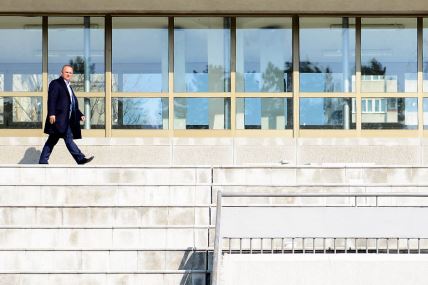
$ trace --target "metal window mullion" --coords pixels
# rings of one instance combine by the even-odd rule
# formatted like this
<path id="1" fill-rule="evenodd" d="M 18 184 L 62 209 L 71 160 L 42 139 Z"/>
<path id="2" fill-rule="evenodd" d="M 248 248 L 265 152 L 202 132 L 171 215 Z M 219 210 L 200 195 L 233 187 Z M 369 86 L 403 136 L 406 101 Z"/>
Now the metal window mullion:
<path id="1" fill-rule="evenodd" d="M 355 50 L 355 82 L 356 108 L 355 112 L 356 116 L 356 128 L 358 136 L 362 135 L 361 134 L 362 124 L 362 107 L 361 84 L 361 19 L 362 18 L 358 17 L 355 19 L 356 23 L 356 30 L 355 45 L 356 43 Z"/>
<path id="2" fill-rule="evenodd" d="M 417 81 L 418 103 L 418 126 L 419 136 L 422 137 L 423 135 L 424 124 L 423 119 L 423 18 L 419 17 L 417 19 Z"/>
<path id="3" fill-rule="evenodd" d="M 292 46 L 293 74 L 292 78 L 293 100 L 293 137 L 299 137 L 299 91 L 300 93 L 299 75 L 299 19 L 296 15 L 292 19 Z"/>
<path id="4" fill-rule="evenodd" d="M 47 107 L 48 91 L 48 20 L 47 16 L 43 16 L 42 19 L 42 128 L 44 128 L 45 122 L 44 118 L 46 118 L 48 110 L 47 111 L 48 105 Z"/>
<path id="5" fill-rule="evenodd" d="M 105 18 L 105 137 L 112 137 L 112 18 L 109 14 Z"/>
<path id="6" fill-rule="evenodd" d="M 174 18 L 169 16 L 168 21 L 168 60 L 169 64 L 168 75 L 168 98 L 169 96 L 168 103 L 168 116 L 169 120 L 168 121 L 169 125 L 168 128 L 170 137 L 174 136 Z"/>
<path id="7" fill-rule="evenodd" d="M 230 119 L 229 117 L 230 123 L 230 128 L 234 136 L 235 135 L 236 125 L 236 17 L 231 17 L 230 44 L 230 73 L 231 71 L 230 78 Z"/>

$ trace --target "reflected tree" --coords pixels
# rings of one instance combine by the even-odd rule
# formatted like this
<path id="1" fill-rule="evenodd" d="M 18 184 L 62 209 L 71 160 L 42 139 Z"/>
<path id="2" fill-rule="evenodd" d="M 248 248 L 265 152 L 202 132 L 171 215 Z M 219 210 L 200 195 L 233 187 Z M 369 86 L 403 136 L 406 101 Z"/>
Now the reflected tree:
<path id="1" fill-rule="evenodd" d="M 382 67 L 384 66 L 378 61 L 374 58 L 372 58 L 369 63 L 368 65 L 362 65 L 361 67 L 361 71 L 363 75 L 385 75 L 386 73 L 386 67 Z"/>
<path id="2" fill-rule="evenodd" d="M 84 57 L 78 56 L 74 58 L 76 59 L 72 59 L 68 62 L 73 68 L 74 74 L 73 81 L 74 89 L 77 91 L 86 91 L 84 90 L 85 78 L 84 79 L 85 71 L 85 61 Z M 95 63 L 93 63 L 89 65 L 89 70 L 88 74 L 94 74 L 95 72 Z M 91 82 L 91 86 L 92 84 L 94 82 Z"/>

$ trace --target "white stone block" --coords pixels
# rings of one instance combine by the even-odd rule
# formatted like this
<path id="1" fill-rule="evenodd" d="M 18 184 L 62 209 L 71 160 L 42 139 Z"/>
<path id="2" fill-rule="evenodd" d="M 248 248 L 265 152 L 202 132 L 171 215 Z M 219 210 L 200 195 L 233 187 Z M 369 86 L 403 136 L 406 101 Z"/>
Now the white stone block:
<path id="1" fill-rule="evenodd" d="M 23 225 L 31 225 L 35 223 L 36 219 L 36 209 L 34 208 L 0 208 L 0 225 L 16 225 L 14 226 Z"/>
<path id="2" fill-rule="evenodd" d="M 112 240 L 112 229 L 61 229 L 62 237 L 62 246 L 66 248 L 74 248 L 78 249 L 82 248 L 87 249 L 91 248 L 94 249 L 100 249 L 111 248 L 113 243 Z"/>
<path id="3" fill-rule="evenodd" d="M 141 225 L 145 226 L 160 225 L 167 225 L 168 217 L 168 208 L 166 207 L 145 207 L 141 209 Z"/>
<path id="4" fill-rule="evenodd" d="M 142 271 L 147 270 L 159 270 L 172 269 L 168 267 L 167 268 L 166 259 L 166 252 L 164 251 L 139 251 L 138 254 L 138 270 Z"/>
<path id="5" fill-rule="evenodd" d="M 186 205 L 193 204 L 195 201 L 195 186 L 171 186 L 169 196 L 169 204 L 172 205 Z"/>
<path id="6" fill-rule="evenodd" d="M 114 211 L 114 224 L 118 226 L 123 226 L 127 225 L 130 226 L 141 225 L 142 219 L 142 213 L 144 209 L 140 208 L 115 208 Z"/>
<path id="7" fill-rule="evenodd" d="M 109 269 L 109 252 L 107 251 L 84 251 L 81 253 L 82 257 L 82 271 L 96 271 L 101 272 L 108 271 Z"/>
<path id="8" fill-rule="evenodd" d="M 140 236 L 139 238 L 140 233 L 138 229 L 114 229 L 113 232 L 113 244 L 114 248 L 133 248 L 133 249 L 141 247 L 140 240 Z"/>
<path id="9" fill-rule="evenodd" d="M 168 274 L 137 274 L 139 275 L 135 275 L 135 280 L 136 284 L 146 284 L 161 285 L 165 285 L 165 276 Z M 119 284 L 121 283 L 117 283 L 115 284 Z M 180 285 L 182 284 L 178 283 L 176 284 L 180 284 Z"/>
<path id="10" fill-rule="evenodd" d="M 181 208 L 177 207 L 172 207 L 168 208 L 168 225 L 194 225 L 195 223 L 195 212 L 194 208 L 186 207 Z"/>
<path id="11" fill-rule="evenodd" d="M 52 226 L 56 225 L 58 226 L 62 224 L 62 209 L 58 208 L 35 208 L 35 212 L 36 222 L 39 225 L 47 225 Z"/>
<path id="12" fill-rule="evenodd" d="M 162 248 L 166 248 L 166 229 L 140 229 L 140 244 L 139 248 L 147 249 L 151 248 L 155 248 L 157 249 Z"/>
<path id="13" fill-rule="evenodd" d="M 167 229 L 167 248 L 182 248 L 193 247 L 195 246 L 194 239 L 194 233 L 193 229 Z"/>
<path id="14" fill-rule="evenodd" d="M 110 271 L 117 272 L 133 272 L 137 271 L 138 265 L 138 261 L 137 252 L 135 251 L 111 251 L 110 254 L 109 259 L 110 267 Z"/>

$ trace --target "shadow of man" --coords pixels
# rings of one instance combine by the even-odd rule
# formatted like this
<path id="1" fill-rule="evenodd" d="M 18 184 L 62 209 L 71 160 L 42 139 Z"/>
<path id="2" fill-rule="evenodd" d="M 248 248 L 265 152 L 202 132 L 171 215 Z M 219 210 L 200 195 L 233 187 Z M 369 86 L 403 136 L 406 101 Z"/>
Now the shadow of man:
<path id="1" fill-rule="evenodd" d="M 35 147 L 30 147 L 25 151 L 24 155 L 20 161 L 19 160 L 18 164 L 38 164 L 41 153 L 41 151 L 36 149 Z"/>
<path id="2" fill-rule="evenodd" d="M 206 275 L 202 273 L 192 274 L 192 270 L 206 270 L 207 268 L 208 257 L 206 251 L 196 251 L 192 248 L 187 248 L 183 256 L 180 264 L 178 270 L 186 270 L 186 272 L 183 276 L 180 285 L 200 285 L 209 284 L 209 280 Z"/>

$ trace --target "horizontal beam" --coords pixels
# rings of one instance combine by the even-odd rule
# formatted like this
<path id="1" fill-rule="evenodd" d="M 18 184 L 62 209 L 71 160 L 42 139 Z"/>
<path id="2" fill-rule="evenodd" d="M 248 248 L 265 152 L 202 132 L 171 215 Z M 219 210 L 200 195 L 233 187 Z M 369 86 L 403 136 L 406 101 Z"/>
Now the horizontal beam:
<path id="1" fill-rule="evenodd" d="M 263 1 L 255 0 L 238 0 L 234 1 L 222 0 L 161 0 L 157 1 L 137 0 L 108 1 L 104 0 L 76 0 L 72 1 L 58 0 L 54 1 L 50 0 L 4 0 L 0 2 L 0 12 L 7 13 L 56 14 L 69 14 L 73 13 L 88 14 L 134 14 L 138 13 L 147 14 L 222 14 L 226 15 L 233 14 L 347 14 L 398 14 L 421 15 L 428 13 L 428 7 L 425 0 L 415 0 L 411 1 L 399 0 L 395 1 L 383 0 L 361 0 L 357 1 L 329 0 L 322 1 L 300 0 L 286 0 L 288 1 L 276 0 Z"/>

